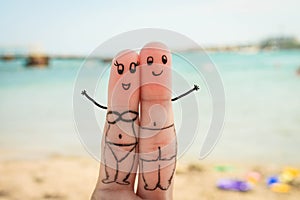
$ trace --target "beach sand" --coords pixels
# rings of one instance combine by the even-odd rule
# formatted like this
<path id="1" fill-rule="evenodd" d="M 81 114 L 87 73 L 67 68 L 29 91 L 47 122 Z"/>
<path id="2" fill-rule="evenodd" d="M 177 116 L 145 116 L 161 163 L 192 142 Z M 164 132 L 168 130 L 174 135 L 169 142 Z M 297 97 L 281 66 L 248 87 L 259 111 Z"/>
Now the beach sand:
<path id="1" fill-rule="evenodd" d="M 50 199 L 61 199 L 84 200 L 89 199 L 97 180 L 99 164 L 94 159 L 83 157 L 70 157 L 54 155 L 43 159 L 19 160 L 4 160 L 0 161 L 0 200 L 8 200 L 27 199 L 31 200 Z M 279 200 L 288 199 L 295 200 L 300 198 L 300 181 L 296 179 L 296 182 L 289 193 L 283 194 L 274 193 L 266 187 L 265 180 L 267 176 L 279 173 L 284 166 L 266 166 L 230 163 L 231 166 L 228 171 L 219 171 L 215 170 L 215 166 L 222 163 L 208 163 L 204 161 L 197 161 L 193 163 L 185 164 L 179 162 L 175 178 L 175 183 L 174 200 L 193 200 L 202 199 L 206 200 L 219 199 L 225 200 L 242 199 L 248 200 L 253 199 L 260 199 Z M 256 185 L 252 191 L 244 193 L 238 192 L 218 190 L 215 186 L 216 182 L 219 178 L 242 178 L 246 172 L 253 170 L 260 172 L 263 176 L 261 181 Z"/>

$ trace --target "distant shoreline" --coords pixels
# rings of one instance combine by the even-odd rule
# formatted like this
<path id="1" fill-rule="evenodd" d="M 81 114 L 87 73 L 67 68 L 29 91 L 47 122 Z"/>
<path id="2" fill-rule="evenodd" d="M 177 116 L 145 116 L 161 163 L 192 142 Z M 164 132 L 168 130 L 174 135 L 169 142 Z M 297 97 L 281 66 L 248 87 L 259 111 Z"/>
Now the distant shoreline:
<path id="1" fill-rule="evenodd" d="M 87 55 L 64 55 L 38 54 L 20 55 L 6 54 L 4 55 L 0 55 L 0 60 L 10 62 L 8 61 L 17 60 L 27 60 L 30 58 L 41 58 L 55 60 L 91 60 L 100 61 L 106 63 L 111 62 L 112 58 L 112 57 L 89 56 Z M 285 49 L 281 49 L 271 48 L 262 49 L 257 46 L 226 46 L 222 47 L 209 47 L 201 49 L 186 49 L 178 52 L 186 53 L 184 52 L 199 52 L 204 51 L 208 53 L 223 53 L 230 52 L 237 53 L 241 52 L 246 53 L 270 52 L 283 51 L 300 51 L 300 48 Z"/>

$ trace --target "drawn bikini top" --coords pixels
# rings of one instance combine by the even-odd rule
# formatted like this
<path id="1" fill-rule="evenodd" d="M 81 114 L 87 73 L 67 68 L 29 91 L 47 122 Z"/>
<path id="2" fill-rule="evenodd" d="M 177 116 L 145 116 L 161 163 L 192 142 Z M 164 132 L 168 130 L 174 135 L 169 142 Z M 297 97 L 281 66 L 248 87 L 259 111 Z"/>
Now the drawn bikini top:
<path id="1" fill-rule="evenodd" d="M 114 124 L 118 122 L 119 121 L 128 122 L 134 122 L 138 117 L 138 112 L 130 110 L 128 110 L 121 113 L 117 111 L 108 111 L 106 117 L 107 122 L 110 124 Z"/>

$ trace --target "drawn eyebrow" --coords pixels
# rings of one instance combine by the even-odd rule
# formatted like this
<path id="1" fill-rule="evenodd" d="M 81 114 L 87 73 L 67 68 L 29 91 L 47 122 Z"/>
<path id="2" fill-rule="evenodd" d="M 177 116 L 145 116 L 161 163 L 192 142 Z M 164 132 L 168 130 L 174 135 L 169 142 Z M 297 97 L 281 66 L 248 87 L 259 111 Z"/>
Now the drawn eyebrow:
<path id="1" fill-rule="evenodd" d="M 114 66 L 124 65 L 122 63 L 118 63 L 117 59 L 114 63 Z M 138 62 L 132 62 L 136 64 L 136 66 L 139 66 L 140 62 L 136 61 Z"/>
<path id="2" fill-rule="evenodd" d="M 116 59 L 114 63 L 115 66 L 119 66 L 120 65 Z"/>

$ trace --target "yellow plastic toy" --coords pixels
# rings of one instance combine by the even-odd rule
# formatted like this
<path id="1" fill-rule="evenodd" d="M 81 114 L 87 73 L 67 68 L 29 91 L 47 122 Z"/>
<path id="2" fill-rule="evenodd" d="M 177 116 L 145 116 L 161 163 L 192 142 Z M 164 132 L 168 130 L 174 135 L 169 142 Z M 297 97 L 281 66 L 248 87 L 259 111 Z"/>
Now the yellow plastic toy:
<path id="1" fill-rule="evenodd" d="M 300 171 L 298 169 L 290 167 L 286 167 L 282 172 L 279 178 L 280 178 L 280 182 L 285 183 L 290 183 L 296 178 L 297 178 L 298 175 L 299 177 Z"/>
<path id="2" fill-rule="evenodd" d="M 278 193 L 287 193 L 289 192 L 291 188 L 288 184 L 282 183 L 275 183 L 273 184 L 272 184 L 270 188 L 271 190 L 272 191 Z"/>

